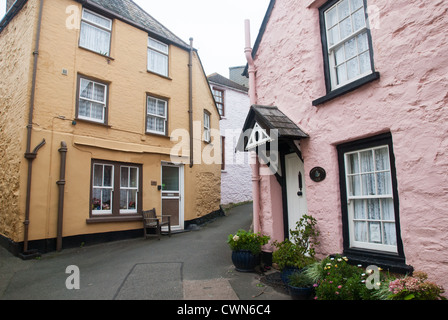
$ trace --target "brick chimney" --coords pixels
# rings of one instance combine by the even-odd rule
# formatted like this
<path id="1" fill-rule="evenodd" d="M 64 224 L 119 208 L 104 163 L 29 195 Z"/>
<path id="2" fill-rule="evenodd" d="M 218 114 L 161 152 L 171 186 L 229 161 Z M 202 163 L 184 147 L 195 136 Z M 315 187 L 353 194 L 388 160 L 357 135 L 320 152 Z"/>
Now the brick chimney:
<path id="1" fill-rule="evenodd" d="M 17 0 L 7 0 L 6 3 L 6 12 L 8 12 L 11 7 L 15 2 Z"/>

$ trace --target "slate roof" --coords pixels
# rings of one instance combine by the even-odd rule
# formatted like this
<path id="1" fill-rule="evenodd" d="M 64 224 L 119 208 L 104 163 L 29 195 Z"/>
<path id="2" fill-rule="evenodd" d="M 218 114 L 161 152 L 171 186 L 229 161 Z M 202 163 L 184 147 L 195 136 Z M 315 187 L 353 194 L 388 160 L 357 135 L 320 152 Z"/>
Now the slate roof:
<path id="1" fill-rule="evenodd" d="M 236 151 L 244 151 L 246 147 L 247 142 L 245 138 L 245 134 L 247 130 L 253 130 L 256 121 L 263 129 L 269 131 L 273 129 L 278 129 L 278 140 L 297 140 L 309 138 L 309 135 L 307 134 L 300 128 L 287 116 L 275 106 L 252 105 L 250 109 L 237 144 Z"/>
<path id="2" fill-rule="evenodd" d="M 185 49 L 189 49 L 189 45 L 183 41 L 144 10 L 133 1 L 131 0 L 76 0 L 88 8 L 99 9 L 110 15 L 113 15 L 117 18 L 136 27 L 147 31 L 150 35 Z"/>
<path id="3" fill-rule="evenodd" d="M 250 108 L 249 117 L 251 112 L 255 113 L 254 114 L 254 118 L 260 125 L 266 129 L 278 129 L 279 138 L 287 138 L 296 139 L 309 138 L 309 136 L 297 126 L 294 122 L 275 106 L 267 106 L 255 105 Z"/>
<path id="4" fill-rule="evenodd" d="M 225 86 L 236 89 L 241 91 L 248 92 L 248 88 L 237 83 L 217 73 L 213 73 L 207 77 L 210 83 L 211 82 L 216 83 L 216 84 Z"/>

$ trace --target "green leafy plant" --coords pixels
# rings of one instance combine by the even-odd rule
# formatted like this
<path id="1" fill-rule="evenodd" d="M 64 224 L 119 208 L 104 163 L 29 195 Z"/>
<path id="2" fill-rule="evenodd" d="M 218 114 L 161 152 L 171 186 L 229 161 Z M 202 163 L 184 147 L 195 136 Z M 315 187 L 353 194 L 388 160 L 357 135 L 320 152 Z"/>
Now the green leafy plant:
<path id="1" fill-rule="evenodd" d="M 286 239 L 281 242 L 273 242 L 276 249 L 273 254 L 273 260 L 282 271 L 285 267 L 293 267 L 301 269 L 315 261 L 316 247 L 319 243 L 318 239 L 319 233 L 317 229 L 317 220 L 313 217 L 309 215 L 303 215 L 301 219 L 296 223 L 296 227 L 294 230 L 290 230 L 291 235 L 291 239 Z"/>
<path id="2" fill-rule="evenodd" d="M 312 278 L 307 275 L 306 273 L 302 272 L 294 272 L 287 278 L 289 279 L 288 283 L 290 286 L 302 288 L 308 288 L 313 287 L 314 282 L 313 282 Z"/>
<path id="3" fill-rule="evenodd" d="M 255 255 L 259 254 L 263 245 L 265 245 L 269 242 L 270 238 L 269 236 L 263 235 L 259 233 L 255 233 L 239 229 L 235 235 L 229 234 L 227 242 L 232 251 L 241 250 L 246 250 L 251 251 L 252 254 Z"/>

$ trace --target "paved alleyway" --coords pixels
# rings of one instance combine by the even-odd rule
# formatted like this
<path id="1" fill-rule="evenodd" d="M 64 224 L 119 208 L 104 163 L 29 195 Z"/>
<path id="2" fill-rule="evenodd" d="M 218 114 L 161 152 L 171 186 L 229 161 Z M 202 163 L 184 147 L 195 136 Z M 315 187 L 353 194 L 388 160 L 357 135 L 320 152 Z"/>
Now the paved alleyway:
<path id="1" fill-rule="evenodd" d="M 227 236 L 241 228 L 247 229 L 250 225 L 252 206 L 248 204 L 232 209 L 226 217 L 219 218 L 195 231 L 177 234 L 169 238 L 164 236 L 160 241 L 151 239 L 146 240 L 142 238 L 65 250 L 60 253 L 44 254 L 40 260 L 23 261 L 13 256 L 4 249 L 0 247 L 0 299 L 43 299 L 62 299 L 69 300 L 84 299 L 91 300 L 95 299 L 108 300 L 118 299 L 195 300 L 250 300 L 254 299 L 269 300 L 290 299 L 289 296 L 260 283 L 260 275 L 253 273 L 242 273 L 235 271 L 231 259 L 231 252 L 226 243 Z M 72 265 L 78 266 L 80 273 L 80 290 L 70 290 L 66 289 L 66 281 L 69 276 L 66 272 L 66 268 Z"/>

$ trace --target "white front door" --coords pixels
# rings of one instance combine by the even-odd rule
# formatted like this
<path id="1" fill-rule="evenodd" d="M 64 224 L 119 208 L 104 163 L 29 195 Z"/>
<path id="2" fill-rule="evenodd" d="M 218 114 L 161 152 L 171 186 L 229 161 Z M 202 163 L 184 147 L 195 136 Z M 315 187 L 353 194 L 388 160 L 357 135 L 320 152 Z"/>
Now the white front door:
<path id="1" fill-rule="evenodd" d="M 168 163 L 162 163 L 162 171 L 161 175 L 162 187 L 162 216 L 170 216 L 171 226 L 173 230 L 180 230 L 184 229 L 184 221 L 183 198 L 183 173 L 184 169 L 182 165 L 176 165 Z"/>
<path id="2" fill-rule="evenodd" d="M 289 230 L 295 229 L 297 223 L 303 215 L 308 213 L 307 210 L 306 189 L 305 184 L 305 175 L 304 164 L 297 154 L 293 153 L 285 156 L 285 166 L 286 180 L 287 196 L 288 218 Z"/>

